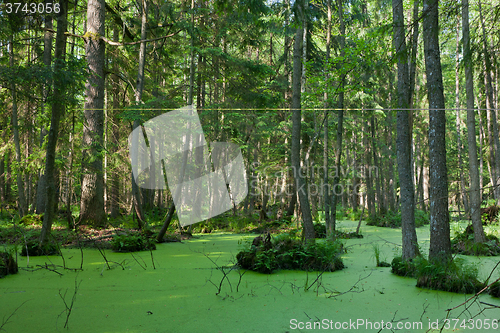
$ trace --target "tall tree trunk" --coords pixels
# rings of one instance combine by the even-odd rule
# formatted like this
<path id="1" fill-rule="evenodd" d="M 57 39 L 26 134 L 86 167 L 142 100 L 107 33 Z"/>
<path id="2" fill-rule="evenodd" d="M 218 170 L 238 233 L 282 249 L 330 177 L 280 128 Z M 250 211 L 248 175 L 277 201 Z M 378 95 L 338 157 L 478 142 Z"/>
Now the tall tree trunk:
<path id="1" fill-rule="evenodd" d="M 462 146 L 460 124 L 461 126 L 460 111 L 460 89 L 459 66 L 460 61 L 459 56 L 459 48 L 460 44 L 459 35 L 460 22 L 457 18 L 456 53 L 455 80 L 455 93 L 456 115 L 456 123 L 457 145 L 458 161 L 460 181 L 460 189 L 462 201 L 466 212 L 469 210 L 469 204 L 467 195 L 465 187 L 465 183 L 463 167 Z M 459 209 L 459 211 L 459 217 L 461 214 Z"/>
<path id="2" fill-rule="evenodd" d="M 82 159 L 83 176 L 82 183 L 81 205 L 79 220 L 79 224 L 88 224 L 97 227 L 103 227 L 108 223 L 104 207 L 104 189 L 103 162 L 101 153 L 103 148 L 104 118 L 103 110 L 104 106 L 104 87 L 105 79 L 104 75 L 105 49 L 105 42 L 99 38 L 105 34 L 105 0 L 89 0 L 87 8 L 87 24 L 86 55 L 89 68 L 89 76 L 86 84 L 85 115 L 83 135 L 83 143 L 84 147 Z"/>
<path id="3" fill-rule="evenodd" d="M 336 228 L 336 210 L 339 196 L 343 193 L 338 193 L 337 188 L 340 181 L 340 167 L 342 151 L 343 117 L 344 119 L 344 86 L 346 78 L 346 75 L 343 71 L 340 76 L 339 93 L 337 103 L 337 127 L 335 161 L 335 166 L 336 170 L 332 186 L 333 191 L 331 208 L 330 227 L 326 232 L 330 235 Z M 337 4 L 340 26 L 340 56 L 345 58 L 345 26 L 343 12 L 343 0 L 337 0 Z"/>
<path id="4" fill-rule="evenodd" d="M 308 191 L 306 181 L 301 171 L 300 153 L 301 123 L 301 70 L 302 66 L 301 59 L 303 36 L 303 26 L 305 19 L 305 0 L 299 0 L 298 8 L 300 24 L 296 31 L 294 46 L 293 57 L 292 106 L 292 137 L 291 162 L 300 203 L 305 241 L 309 241 L 314 240 L 315 234 L 308 197 Z"/>
<path id="5" fill-rule="evenodd" d="M 467 112 L 468 145 L 469 151 L 469 171 L 471 183 L 470 188 L 470 214 L 474 231 L 474 239 L 476 243 L 484 243 L 486 240 L 481 219 L 480 208 L 481 201 L 480 192 L 480 185 L 478 165 L 476 134 L 476 126 L 474 104 L 473 70 L 472 55 L 470 44 L 469 15 L 469 0 L 462 0 L 462 32 L 465 74 L 466 84 Z"/>
<path id="6" fill-rule="evenodd" d="M 118 152 L 118 148 L 120 137 L 118 111 L 120 107 L 120 89 L 118 76 L 114 74 L 112 76 L 112 96 L 113 100 L 112 129 L 112 145 L 111 152 L 114 153 Z M 119 194 L 120 182 L 120 174 L 115 167 L 111 174 L 111 196 L 110 215 L 112 218 L 116 218 L 120 215 L 119 206 L 120 192 Z M 113 40 L 118 41 L 119 28 L 115 26 L 113 33 Z M 118 73 L 118 66 L 117 61 L 113 61 L 114 73 Z"/>
<path id="7" fill-rule="evenodd" d="M 326 47 L 325 66 L 324 70 L 325 74 L 325 79 L 324 106 L 325 110 L 324 131 L 323 167 L 324 171 L 323 184 L 323 189 L 324 213 L 326 230 L 331 230 L 330 207 L 330 190 L 328 176 L 329 163 L 328 144 L 328 139 L 329 133 L 328 133 L 330 105 L 328 98 L 329 98 L 328 94 L 329 80 L 330 77 L 328 63 L 329 65 L 330 53 L 331 34 L 332 16 L 331 0 L 327 0 L 327 24 Z"/>
<path id="8" fill-rule="evenodd" d="M 46 244 L 48 240 L 47 235 L 51 232 L 51 228 L 55 212 L 56 192 L 55 169 L 56 150 L 59 133 L 59 126 L 61 117 L 65 113 L 64 94 L 64 87 L 60 78 L 64 66 L 66 51 L 66 37 L 65 33 L 67 29 L 67 18 L 68 0 L 60 0 L 60 9 L 57 20 L 57 32 L 55 48 L 55 59 L 54 72 L 55 76 L 53 93 L 54 101 L 52 105 L 52 110 L 51 123 L 46 150 L 45 173 L 47 186 L 44 195 L 46 199 L 45 206 L 45 213 L 43 219 L 43 224 L 39 240 L 40 245 Z"/>
<path id="9" fill-rule="evenodd" d="M 489 130 L 492 136 L 492 141 L 490 141 L 490 147 L 492 174 L 493 175 L 492 180 L 494 188 L 494 194 L 498 205 L 500 205 L 500 143 L 497 116 L 495 110 L 492 80 L 492 66 L 488 48 L 488 41 L 486 33 L 483 15 L 482 11 L 481 0 L 478 1 L 483 40 L 483 50 L 485 65 L 486 91 L 487 109 L 488 107 L 489 116 L 491 120 Z"/>
<path id="10" fill-rule="evenodd" d="M 393 38 L 393 42 L 398 62 L 398 106 L 400 110 L 397 113 L 397 157 L 400 188 L 401 215 L 402 227 L 402 256 L 403 260 L 408 260 L 413 258 L 419 254 L 417 238 L 415 227 L 415 221 L 414 210 L 415 212 L 414 185 L 411 170 L 411 135 L 412 131 L 410 123 L 410 116 L 411 110 L 408 110 L 410 106 L 410 81 L 408 63 L 408 57 L 405 38 L 403 0 L 392 0 L 394 33 Z"/>
<path id="11" fill-rule="evenodd" d="M 20 217 L 24 216 L 27 212 L 27 206 L 24 188 L 22 165 L 22 160 L 20 144 L 20 140 L 18 118 L 18 114 L 17 95 L 16 88 L 14 83 L 11 84 L 12 108 L 12 123 L 14 138 L 15 151 L 17 166 L 17 174 L 18 206 L 18 210 Z M 12 68 L 14 67 L 14 50 L 13 35 L 11 34 L 9 42 L 9 63 Z"/>
<path id="12" fill-rule="evenodd" d="M 195 24 L 194 15 L 195 2 L 192 0 L 191 3 L 191 41 L 190 64 L 190 79 L 189 84 L 188 105 L 193 105 L 194 85 L 195 68 L 194 39 L 194 28 Z M 172 202 L 170 205 L 166 218 L 160 231 L 157 236 L 157 242 L 162 242 L 165 234 L 172 220 L 175 210 L 175 204 L 173 201 L 173 197 L 179 197 L 182 186 L 177 186 L 177 193 L 172 193 Z M 190 140 L 186 138 L 181 171 L 181 174 L 179 178 L 179 184 L 183 181 L 184 175 L 185 167 L 187 163 L 187 156 Z M 163 171 L 166 179 L 166 170 L 163 165 Z M 182 230 L 180 223 L 179 224 L 179 229 Z M 167 181 L 165 178 L 165 182 L 167 185 Z"/>
<path id="13" fill-rule="evenodd" d="M 413 258 L 419 253 L 416 233 L 415 229 L 414 206 L 414 187 L 413 178 L 411 174 L 411 135 L 412 131 L 410 127 L 410 111 L 404 110 L 410 108 L 410 82 L 408 68 L 404 23 L 403 4 L 402 0 L 393 0 L 394 40 L 394 45 L 396 49 L 398 60 L 398 105 L 401 110 L 397 112 L 397 149 L 398 169 L 401 192 L 401 204 L 403 259 L 406 260 Z"/>
<path id="14" fill-rule="evenodd" d="M 144 86 L 144 74 L 146 54 L 146 45 L 147 31 L 146 32 L 147 24 L 147 0 L 142 0 L 142 11 L 141 34 L 141 39 L 142 41 L 140 45 L 138 68 L 138 72 L 136 88 L 135 93 L 135 101 L 137 105 L 141 103 L 142 99 L 142 95 Z M 133 205 L 137 219 L 138 223 L 138 228 L 141 229 L 145 221 L 143 213 L 143 203 L 141 199 L 141 192 L 137 184 L 132 177 L 132 185 Z M 133 130 L 140 126 L 140 122 L 139 119 L 135 119 L 133 123 Z M 155 164 L 151 161 L 153 166 Z M 151 173 L 153 176 L 154 174 L 152 171 Z"/>
<path id="15" fill-rule="evenodd" d="M 46 177 L 44 172 L 41 171 L 37 186 L 36 211 L 37 214 L 41 214 L 45 211 L 46 191 Z M 44 35 L 44 43 L 43 62 L 46 67 L 49 67 L 51 64 L 52 50 L 52 32 L 46 31 Z M 42 125 L 40 131 L 40 147 L 42 147 L 46 137 L 47 133 L 45 126 Z M 46 15 L 44 21 L 45 26 L 48 30 L 53 28 L 52 15 Z M 44 85 L 42 93 L 44 100 L 42 105 L 42 109 L 45 113 L 45 100 L 47 99 L 49 91 L 49 87 Z M 50 0 L 46 1 L 47 4 Z"/>
<path id="16" fill-rule="evenodd" d="M 423 27 L 424 49 L 429 105 L 429 150 L 430 172 L 430 239 L 429 260 L 445 262 L 451 260 L 451 248 L 448 203 L 448 183 L 446 159 L 446 149 L 445 134 L 446 126 L 445 103 L 443 91 L 443 85 L 440 59 L 438 14 L 439 0 L 424 0 L 424 10 Z"/>

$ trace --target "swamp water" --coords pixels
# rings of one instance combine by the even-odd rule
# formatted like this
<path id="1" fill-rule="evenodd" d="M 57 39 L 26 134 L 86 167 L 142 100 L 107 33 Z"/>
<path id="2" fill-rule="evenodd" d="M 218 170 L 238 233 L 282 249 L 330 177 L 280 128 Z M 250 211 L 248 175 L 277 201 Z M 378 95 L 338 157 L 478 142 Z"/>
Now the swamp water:
<path id="1" fill-rule="evenodd" d="M 401 230 L 366 226 L 361 229 L 364 238 L 343 241 L 348 250 L 343 256 L 345 270 L 324 274 L 317 280 L 319 272 L 279 271 L 270 275 L 247 272 L 241 277 L 236 269 L 227 274 L 231 285 L 224 279 L 220 293 L 216 295 L 223 275 L 210 259 L 220 266 L 232 265 L 244 239 L 251 240 L 255 235 L 212 234 L 202 235 L 182 243 L 159 244 L 153 253 L 155 270 L 148 251 L 131 254 L 106 251 L 107 260 L 122 263 L 123 268 L 113 262 L 109 271 L 98 250 L 84 249 L 84 269 L 80 272 L 58 269 L 62 276 L 46 269 L 27 271 L 22 267 L 50 264 L 62 265 L 62 257 L 29 257 L 18 257 L 20 273 L 0 279 L 0 324 L 5 332 L 117 332 L 298 332 L 321 331 L 351 332 L 391 332 L 390 325 L 393 332 L 439 332 L 428 328 L 441 327 L 449 309 L 462 303 L 471 296 L 416 288 L 416 279 L 398 277 L 390 273 L 390 268 L 375 267 L 374 244 L 380 249 L 380 259 L 389 262 L 400 252 Z M 491 326 L 492 320 L 500 320 L 500 309 L 488 309 L 474 318 L 474 329 L 459 327 L 463 320 L 475 315 L 488 306 L 476 303 L 464 312 L 464 306 L 450 312 L 449 318 L 459 318 L 460 322 L 450 321 L 451 328 L 442 332 L 462 332 L 469 331 L 492 332 L 499 331 Z M 484 280 L 499 259 L 485 257 L 465 259 L 477 264 L 480 272 L 480 280 Z M 64 249 L 66 267 L 80 268 L 80 249 Z M 430 229 L 426 226 L 416 230 L 422 251 L 427 252 Z M 355 230 L 356 222 L 344 221 L 338 224 L 338 230 L 349 231 Z M 68 323 L 68 329 L 64 328 L 67 316 L 63 296 L 69 308 L 74 295 L 74 301 Z M 478 300 L 491 304 L 500 305 L 500 300 L 484 295 Z M 480 330 L 475 327 L 480 324 L 484 325 Z M 493 278 L 499 277 L 498 269 Z M 491 329 L 484 329 L 488 322 Z M 75 295 L 75 282 L 78 287 Z"/>

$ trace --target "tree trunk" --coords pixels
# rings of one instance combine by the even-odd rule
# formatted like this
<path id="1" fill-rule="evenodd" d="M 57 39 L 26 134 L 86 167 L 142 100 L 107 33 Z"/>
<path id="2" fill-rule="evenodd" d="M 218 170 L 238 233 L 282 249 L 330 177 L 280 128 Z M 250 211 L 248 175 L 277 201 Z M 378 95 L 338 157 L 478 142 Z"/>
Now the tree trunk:
<path id="1" fill-rule="evenodd" d="M 68 0 L 62 0 L 60 3 L 60 9 L 57 20 L 57 32 L 55 48 L 55 59 L 54 72 L 55 76 L 53 93 L 54 101 L 52 107 L 51 123 L 46 150 L 45 173 L 46 181 L 47 185 L 44 191 L 46 200 L 45 203 L 45 211 L 43 219 L 43 224 L 39 240 L 40 245 L 47 243 L 48 239 L 47 237 L 50 233 L 55 211 L 54 207 L 56 203 L 56 182 L 54 178 L 56 168 L 55 164 L 57 143 L 59 134 L 59 128 L 60 120 L 65 111 L 64 98 L 64 85 L 62 85 L 60 77 L 64 66 L 66 50 L 66 37 L 65 33 L 67 29 L 67 18 Z"/>
<path id="2" fill-rule="evenodd" d="M 46 191 L 46 179 L 45 172 L 41 172 L 40 175 L 37 186 L 36 209 L 36 213 L 39 214 L 43 213 L 45 211 Z M 44 43 L 43 62 L 46 67 L 49 67 L 51 64 L 52 48 L 52 32 L 46 31 L 44 37 Z M 47 133 L 45 126 L 42 125 L 40 131 L 40 147 L 42 147 L 46 137 Z M 46 15 L 44 21 L 45 26 L 48 30 L 53 28 L 52 15 Z M 44 86 L 42 92 L 44 100 L 42 107 L 43 112 L 45 112 L 45 101 L 48 96 L 49 91 L 49 87 Z M 46 1 L 47 4 L 50 0 Z"/>
<path id="3" fill-rule="evenodd" d="M 16 88 L 14 83 L 11 84 L 12 108 L 12 123 L 14 138 L 15 153 L 16 157 L 17 167 L 18 207 L 19 216 L 22 217 L 27 213 L 27 207 L 24 188 L 23 177 L 22 164 L 22 160 L 20 144 L 19 128 L 18 121 L 18 114 L 17 97 Z M 9 63 L 12 69 L 14 66 L 14 51 L 13 34 L 9 41 Z"/>
<path id="4" fill-rule="evenodd" d="M 487 106 L 491 123 L 489 129 L 493 138 L 490 142 L 491 165 L 493 178 L 492 179 L 494 190 L 495 199 L 497 200 L 497 204 L 500 205 L 500 143 L 497 116 L 495 110 L 492 80 L 492 66 L 487 43 L 488 45 L 487 39 L 482 11 L 481 1 L 479 0 L 478 4 L 483 37 L 483 51 L 485 63 L 486 93 Z"/>
<path id="5" fill-rule="evenodd" d="M 456 55 L 455 78 L 455 88 L 456 120 L 457 147 L 458 159 L 459 172 L 460 180 L 460 189 L 461 197 L 466 213 L 469 209 L 469 204 L 467 194 L 465 188 L 465 183 L 463 167 L 462 148 L 461 133 L 460 124 L 461 126 L 460 113 L 460 90 L 459 67 L 460 60 L 459 57 L 459 50 L 460 43 L 459 36 L 459 32 L 460 24 L 458 19 L 457 22 L 457 27 L 456 50 Z M 459 208 L 459 217 L 461 214 Z"/>
<path id="6" fill-rule="evenodd" d="M 79 224 L 87 224 L 97 227 L 107 226 L 107 219 L 104 207 L 104 185 L 102 151 L 103 147 L 104 117 L 103 111 L 104 103 L 104 81 L 105 43 L 99 38 L 105 34 L 105 0 L 89 0 L 87 8 L 87 23 L 86 56 L 89 69 L 89 76 L 86 84 L 85 115 L 83 135 L 83 143 L 84 147 L 82 159 L 83 176 Z"/>
<path id="7" fill-rule="evenodd" d="M 120 91 L 119 80 L 116 74 L 113 74 L 112 77 L 112 96 L 113 100 L 112 131 L 112 144 L 111 153 L 117 153 L 120 139 L 119 121 L 118 114 L 120 106 Z M 120 191 L 119 193 L 120 183 L 120 174 L 115 167 L 111 174 L 111 195 L 110 216 L 113 218 L 117 218 L 120 214 L 119 207 Z M 119 32 L 118 27 L 114 27 L 113 40 L 118 42 L 118 36 Z M 119 71 L 117 62 L 115 61 L 113 65 L 115 73 Z"/>
<path id="8" fill-rule="evenodd" d="M 142 0 L 142 12 L 141 35 L 141 41 L 140 47 L 138 65 L 138 73 L 135 94 L 135 101 L 138 106 L 141 102 L 144 85 L 144 73 L 146 53 L 146 42 L 143 41 L 147 38 L 147 0 Z M 141 199 L 141 191 L 132 176 L 132 186 L 133 204 L 138 223 L 138 228 L 141 229 L 145 221 L 143 213 L 143 203 Z M 133 123 L 133 130 L 140 126 L 140 122 L 139 119 L 135 119 Z M 152 165 L 156 164 L 152 160 Z M 155 175 L 152 171 L 151 175 Z"/>
<path id="9" fill-rule="evenodd" d="M 446 160 L 446 147 L 445 136 L 446 124 L 445 105 L 440 57 L 439 40 L 438 10 L 439 0 L 424 0 L 424 10 L 423 27 L 424 49 L 429 105 L 429 151 L 430 173 L 430 237 L 429 260 L 446 262 L 451 260 L 451 249 L 448 204 L 448 182 Z"/>
<path id="10" fill-rule="evenodd" d="M 301 123 L 301 70 L 302 66 L 301 59 L 303 36 L 303 26 L 305 19 L 305 9 L 304 0 L 299 0 L 298 8 L 300 24 L 296 31 L 294 46 L 293 57 L 292 107 L 292 135 L 291 162 L 297 189 L 301 210 L 305 241 L 307 242 L 315 239 L 315 233 L 310 208 L 308 198 L 308 191 L 306 181 L 301 171 L 300 153 Z"/>
<path id="11" fill-rule="evenodd" d="M 411 136 L 412 130 L 410 126 L 410 116 L 411 110 L 408 110 L 410 105 L 410 82 L 408 64 L 408 58 L 405 37 L 403 2 L 402 0 L 392 0 L 394 33 L 393 38 L 393 42 L 398 62 L 398 106 L 400 110 L 397 113 L 397 158 L 400 187 L 401 216 L 402 226 L 402 256 L 403 260 L 408 260 L 413 258 L 419 254 L 418 245 L 415 227 L 414 206 L 414 185 L 411 170 Z"/>
<path id="12" fill-rule="evenodd" d="M 330 57 L 331 30 L 332 20 L 332 15 L 331 0 L 327 0 L 327 24 L 326 47 L 325 66 L 324 70 L 325 74 L 324 101 L 325 114 L 324 127 L 324 134 L 323 163 L 324 174 L 323 181 L 323 189 L 324 213 L 326 230 L 331 230 L 330 207 L 330 190 L 328 176 L 329 163 L 328 150 L 328 139 L 329 133 L 328 133 L 330 105 L 328 98 L 329 77 L 330 78 L 328 65 Z"/>
<path id="13" fill-rule="evenodd" d="M 339 93 L 337 103 L 337 124 L 336 147 L 335 158 L 336 156 L 335 164 L 336 172 L 333 181 L 332 190 L 333 188 L 332 198 L 330 223 L 330 227 L 327 231 L 327 235 L 336 230 L 336 210 L 339 196 L 343 193 L 338 193 L 337 188 L 340 181 L 340 166 L 342 151 L 343 117 L 344 119 L 344 86 L 346 78 L 346 75 L 343 71 L 340 76 Z M 340 26 L 340 56 L 345 58 L 345 26 L 343 14 L 343 7 L 342 0 L 337 0 L 337 4 Z"/>
<path id="14" fill-rule="evenodd" d="M 481 219 L 480 208 L 481 201 L 480 192 L 480 185 L 478 165 L 476 134 L 476 126 L 474 104 L 473 70 L 472 55 L 470 44 L 469 15 L 469 0 L 462 0 L 462 26 L 464 62 L 466 85 L 467 111 L 467 125 L 468 137 L 469 159 L 469 170 L 471 183 L 470 188 L 470 214 L 474 231 L 474 239 L 476 243 L 484 243 L 486 240 Z"/>

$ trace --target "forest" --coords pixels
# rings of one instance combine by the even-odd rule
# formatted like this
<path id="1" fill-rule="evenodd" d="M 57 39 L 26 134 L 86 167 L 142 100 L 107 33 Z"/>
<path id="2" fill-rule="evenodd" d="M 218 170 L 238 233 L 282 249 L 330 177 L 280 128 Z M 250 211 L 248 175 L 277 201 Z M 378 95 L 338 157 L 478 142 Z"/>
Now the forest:
<path id="1" fill-rule="evenodd" d="M 0 1 L 0 332 L 125 332 L 279 332 L 321 330 L 376 332 L 429 332 L 496 331 L 500 326 L 500 169 L 499 96 L 500 1 L 494 0 L 79 0 Z"/>

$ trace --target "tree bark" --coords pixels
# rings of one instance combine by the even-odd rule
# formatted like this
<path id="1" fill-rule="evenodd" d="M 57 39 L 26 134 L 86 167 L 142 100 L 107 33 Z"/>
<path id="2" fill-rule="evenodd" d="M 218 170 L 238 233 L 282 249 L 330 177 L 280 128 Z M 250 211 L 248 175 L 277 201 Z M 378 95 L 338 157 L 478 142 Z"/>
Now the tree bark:
<path id="1" fill-rule="evenodd" d="M 402 224 L 402 256 L 403 260 L 408 260 L 413 258 L 419 254 L 417 238 L 415 227 L 414 206 L 414 185 L 411 170 L 411 136 L 412 130 L 410 126 L 410 91 L 410 83 L 408 63 L 408 57 L 405 38 L 403 0 L 392 0 L 393 18 L 394 33 L 393 38 L 393 42 L 398 62 L 398 84 L 397 88 L 398 94 L 398 106 L 400 110 L 397 113 L 397 158 L 400 187 L 401 216 Z"/>
<path id="2" fill-rule="evenodd" d="M 79 224 L 87 224 L 97 227 L 103 227 L 108 223 L 104 207 L 104 185 L 102 151 L 103 147 L 104 117 L 103 111 L 104 103 L 104 87 L 105 79 L 104 75 L 105 47 L 104 41 L 98 38 L 105 35 L 105 0 L 88 0 L 87 12 L 86 55 L 89 68 L 89 76 L 86 85 L 86 97 L 85 102 L 83 140 L 84 147 L 82 160 L 83 174 Z"/>
<path id="3" fill-rule="evenodd" d="M 55 58 L 54 73 L 55 75 L 53 95 L 54 99 L 52 106 L 51 124 L 48 136 L 48 140 L 46 150 L 45 173 L 46 181 L 47 185 L 44 191 L 46 200 L 45 203 L 45 211 L 43 219 L 43 224 L 39 240 L 40 245 L 44 245 L 48 240 L 47 236 L 51 233 L 51 228 L 55 212 L 54 208 L 56 200 L 56 183 L 54 178 L 56 166 L 55 165 L 57 143 L 59 135 L 59 128 L 60 120 L 65 111 L 64 98 L 64 87 L 58 77 L 62 75 L 62 70 L 64 66 L 66 50 L 66 37 L 65 33 L 67 29 L 67 18 L 68 0 L 60 0 L 60 9 L 57 20 L 57 32 L 55 48 Z"/>
<path id="4" fill-rule="evenodd" d="M 490 139 L 490 147 L 492 175 L 493 188 L 495 197 L 497 201 L 497 205 L 500 205 L 500 143 L 498 125 L 494 102 L 492 79 L 492 65 L 488 48 L 488 43 L 482 10 L 481 1 L 479 0 L 478 4 L 483 38 L 483 50 L 485 66 L 486 92 L 487 107 L 491 121 L 489 129 L 492 137 L 492 142 Z"/>
<path id="5" fill-rule="evenodd" d="M 20 144 L 19 128 L 18 119 L 18 114 L 17 95 L 16 88 L 14 83 L 11 84 L 12 108 L 12 123 L 14 138 L 14 142 L 16 159 L 18 167 L 17 172 L 18 201 L 18 208 L 19 216 L 22 217 L 27 213 L 27 206 L 24 188 L 23 177 L 24 172 L 22 170 L 22 160 Z M 9 63 L 12 68 L 14 67 L 14 50 L 13 35 L 11 35 L 9 42 Z"/>
<path id="6" fill-rule="evenodd" d="M 43 213 L 45 211 L 46 191 L 46 179 L 45 172 L 41 172 L 40 175 L 37 186 L 36 205 L 36 213 L 39 214 Z M 46 67 L 48 67 L 51 65 L 52 51 L 52 32 L 46 30 L 44 37 L 44 43 L 43 62 Z M 45 28 L 49 29 L 53 29 L 52 15 L 46 15 L 44 20 Z M 40 131 L 40 147 L 43 147 L 43 145 L 47 132 L 44 125 L 42 125 Z M 43 113 L 45 111 L 45 102 L 48 96 L 49 91 L 49 87 L 44 86 L 42 92 L 44 100 L 42 106 Z M 44 2 L 48 3 L 50 0 Z"/>
<path id="7" fill-rule="evenodd" d="M 480 208 L 481 201 L 480 190 L 480 185 L 477 150 L 476 133 L 476 126 L 474 104 L 473 70 L 472 55 L 470 44 L 469 13 L 469 0 L 462 0 L 462 26 L 464 62 L 464 67 L 466 83 L 467 115 L 467 122 L 469 157 L 469 170 L 471 183 L 469 197 L 470 195 L 470 215 L 472 222 L 474 233 L 474 239 L 476 243 L 484 243 L 486 240 L 481 219 Z"/>
<path id="8" fill-rule="evenodd" d="M 300 151 L 301 125 L 301 68 L 302 70 L 301 56 L 303 37 L 303 26 L 305 18 L 305 7 L 304 0 L 299 0 L 298 8 L 300 24 L 296 31 L 293 55 L 292 107 L 292 137 L 291 162 L 297 189 L 301 209 L 305 240 L 306 242 L 314 240 L 315 234 L 308 197 L 308 191 L 306 181 L 301 171 Z"/>
<path id="9" fill-rule="evenodd" d="M 448 204 L 448 183 L 446 159 L 446 147 L 445 136 L 446 124 L 445 105 L 440 57 L 439 40 L 438 12 L 439 0 L 424 0 L 423 36 L 429 107 L 429 150 L 430 172 L 430 239 L 429 260 L 445 262 L 452 260 L 451 249 Z"/>
<path id="10" fill-rule="evenodd" d="M 331 234 L 336 228 L 336 210 L 339 196 L 343 193 L 338 193 L 337 188 L 340 181 L 340 167 L 342 151 L 343 117 L 344 119 L 344 88 L 346 77 L 346 75 L 343 71 L 340 76 L 339 91 L 337 103 L 337 124 L 336 147 L 335 158 L 336 156 L 335 164 L 336 172 L 333 181 L 332 190 L 333 188 L 331 209 L 330 224 L 327 234 Z M 337 0 L 337 4 L 340 26 L 340 56 L 345 58 L 345 27 L 343 11 L 343 0 Z"/>
<path id="11" fill-rule="evenodd" d="M 455 82 L 455 86 L 456 90 L 455 93 L 456 115 L 456 123 L 457 145 L 458 161 L 460 181 L 460 189 L 461 197 L 466 213 L 469 209 L 469 204 L 467 194 L 465 188 L 465 183 L 463 165 L 461 131 L 460 124 L 461 126 L 460 111 L 460 89 L 459 66 L 460 61 L 459 56 L 460 47 L 459 34 L 460 23 L 458 19 L 457 22 L 456 50 Z M 460 209 L 459 210 L 459 217 L 461 216 Z"/>
<path id="12" fill-rule="evenodd" d="M 146 52 L 146 42 L 144 41 L 147 37 L 147 4 L 146 0 L 142 0 L 142 11 L 141 34 L 141 40 L 138 63 L 138 71 L 135 94 L 135 101 L 138 106 L 141 102 L 144 85 L 144 75 Z M 132 185 L 133 205 L 138 222 L 138 228 L 141 229 L 145 221 L 143 213 L 143 204 L 140 191 L 138 186 L 132 176 Z M 133 130 L 140 126 L 140 122 L 139 119 L 135 119 L 133 123 Z M 150 173 L 154 176 L 154 171 Z M 151 165 L 155 164 L 153 160 Z"/>
<path id="13" fill-rule="evenodd" d="M 332 20 L 332 15 L 331 0 L 327 0 L 327 24 L 326 47 L 325 65 L 324 72 L 325 70 L 324 105 L 325 110 L 324 131 L 323 163 L 323 169 L 324 173 L 323 182 L 323 191 L 324 211 L 326 231 L 331 230 L 330 207 L 330 190 L 328 176 L 329 163 L 328 144 L 328 139 L 329 133 L 328 133 L 330 105 L 328 98 L 329 77 L 330 78 L 328 65 L 330 57 L 331 30 Z"/>
<path id="14" fill-rule="evenodd" d="M 111 150 L 114 154 L 118 152 L 118 147 L 120 139 L 119 118 L 117 117 L 119 108 L 120 108 L 120 103 L 119 99 L 120 91 L 119 80 L 115 73 L 112 77 L 112 85 L 113 111 L 112 120 L 113 118 L 112 127 L 112 146 Z M 113 218 L 117 218 L 120 214 L 119 208 L 120 190 L 120 175 L 116 167 L 111 174 L 111 195 L 110 216 Z M 113 34 L 113 40 L 118 42 L 118 27 L 115 26 Z M 116 61 L 113 63 L 114 69 L 114 73 L 118 72 L 118 65 Z"/>

